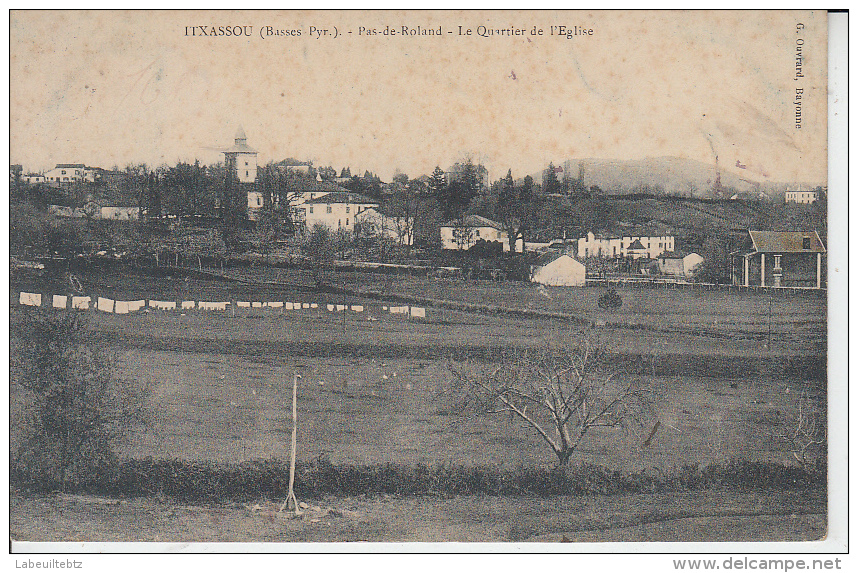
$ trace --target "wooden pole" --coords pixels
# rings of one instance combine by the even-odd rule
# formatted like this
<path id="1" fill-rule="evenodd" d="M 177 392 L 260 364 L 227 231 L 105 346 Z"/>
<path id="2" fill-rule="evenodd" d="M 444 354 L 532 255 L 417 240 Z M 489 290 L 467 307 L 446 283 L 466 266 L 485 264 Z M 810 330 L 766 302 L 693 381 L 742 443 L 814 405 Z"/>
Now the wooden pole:
<path id="1" fill-rule="evenodd" d="M 293 377 L 292 402 L 292 417 L 293 425 L 292 429 L 291 450 L 289 480 L 288 493 L 286 498 L 280 508 L 280 512 L 288 508 L 291 500 L 292 506 L 292 510 L 296 516 L 301 513 L 294 491 L 294 482 L 296 461 L 297 437 L 297 380 L 302 377 L 296 372 Z"/>

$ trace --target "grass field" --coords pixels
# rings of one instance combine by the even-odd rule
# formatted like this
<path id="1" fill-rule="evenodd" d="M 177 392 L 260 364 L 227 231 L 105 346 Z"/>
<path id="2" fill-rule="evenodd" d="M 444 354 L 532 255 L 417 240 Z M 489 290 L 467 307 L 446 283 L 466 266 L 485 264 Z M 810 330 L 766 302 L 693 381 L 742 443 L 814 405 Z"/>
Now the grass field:
<path id="1" fill-rule="evenodd" d="M 622 287 L 618 289 L 623 301 L 622 307 L 615 310 L 603 310 L 598 307 L 598 299 L 606 290 L 601 287 L 547 287 L 512 281 L 503 282 L 447 280 L 366 273 L 339 272 L 330 275 L 331 284 L 346 289 L 378 295 L 397 295 L 554 313 L 563 313 L 609 324 L 628 325 L 646 325 L 666 331 L 698 328 L 727 333 L 767 333 L 770 325 L 775 334 L 790 333 L 801 336 L 825 336 L 826 306 L 825 297 L 819 293 L 782 291 L 774 293 L 698 288 L 676 288 L 669 285 L 658 287 Z M 291 269 L 256 268 L 252 269 L 231 269 L 225 274 L 236 277 L 299 285 L 306 281 L 306 274 Z"/>
<path id="2" fill-rule="evenodd" d="M 566 313 L 598 324 L 586 332 L 650 383 L 661 426 L 649 445 L 610 429 L 594 429 L 571 460 L 628 472 L 644 469 L 656 471 L 735 458 L 793 463 L 789 445 L 773 437 L 791 429 L 802 390 L 809 389 L 814 407 L 825 410 L 826 305 L 824 296 L 693 290 L 620 289 L 624 306 L 615 312 L 599 310 L 596 302 L 604 289 L 545 289 L 518 283 L 479 283 L 339 272 L 333 284 L 351 295 L 317 291 L 309 276 L 283 269 L 254 270 L 258 279 L 283 283 L 260 285 L 179 277 L 148 277 L 113 270 L 83 275 L 86 292 L 119 299 L 228 300 L 316 302 L 321 308 L 296 311 L 239 309 L 235 312 L 155 311 L 124 315 L 89 312 L 89 326 L 120 354 L 120 375 L 149 382 L 148 421 L 134 429 L 119 453 L 127 456 L 234 462 L 258 458 L 289 458 L 291 374 L 300 371 L 298 458 L 307 461 L 323 456 L 336 464 L 443 463 L 505 467 L 555 465 L 556 459 L 535 433 L 508 417 L 453 414 L 447 395 L 451 362 L 471 357 L 475 368 L 490 367 L 501 348 L 539 348 L 564 341 L 582 327 L 538 313 Z M 338 510 L 317 521 L 285 521 L 270 512 L 228 507 L 180 509 L 168 501 L 144 499 L 117 506 L 65 500 L 54 507 L 47 498 L 15 497 L 11 520 L 21 539 L 160 540 L 353 541 L 523 540 L 558 541 L 562 536 L 573 540 L 816 539 L 825 534 L 825 492 L 746 492 L 731 490 L 643 496 L 527 500 L 471 498 L 458 500 L 396 499 L 332 499 L 313 502 Z M 424 320 L 394 315 L 382 309 L 398 296 L 472 303 L 535 311 L 524 315 L 453 310 L 428 304 Z M 62 293 L 61 279 L 37 284 L 13 283 L 12 289 Z M 323 308 L 327 304 L 364 304 L 365 312 L 330 313 Z M 50 530 L 37 531 L 27 523 L 40 519 L 51 522 Z"/>
<path id="3" fill-rule="evenodd" d="M 161 269 L 165 276 L 154 276 L 122 267 L 106 267 L 77 273 L 87 294 L 127 300 L 152 298 L 162 300 L 288 300 L 360 304 L 374 302 L 381 305 L 397 296 L 439 301 L 447 301 L 547 313 L 560 313 L 604 324 L 625 327 L 644 327 L 661 333 L 684 332 L 759 338 L 763 336 L 786 341 L 809 339 L 825 346 L 827 312 L 824 292 L 774 292 L 665 288 L 625 287 L 618 289 L 623 301 L 622 307 L 615 310 L 598 309 L 598 299 L 606 289 L 599 287 L 574 288 L 546 287 L 511 281 L 504 282 L 445 280 L 361 272 L 335 272 L 327 275 L 330 286 L 356 293 L 352 296 L 318 292 L 311 273 L 299 270 L 262 267 L 239 267 L 225 270 L 227 276 L 255 282 L 251 284 L 186 277 L 182 272 Z M 14 283 L 12 288 L 31 289 L 35 292 L 63 294 L 69 289 L 61 278 Z"/>
<path id="4" fill-rule="evenodd" d="M 291 378 L 294 370 L 303 374 L 299 392 L 299 456 L 306 461 L 324 455 L 334 463 L 463 463 L 507 466 L 553 464 L 556 460 L 535 434 L 508 417 L 452 414 L 444 394 L 451 377 L 446 360 L 435 359 L 338 357 L 281 357 L 262 360 L 234 355 L 137 350 L 126 352 L 123 361 L 127 375 L 145 378 L 154 388 L 148 407 L 153 416 L 147 425 L 136 430 L 127 451 L 128 455 L 231 461 L 275 457 L 287 459 L 291 424 Z M 748 378 L 737 383 L 725 378 L 682 377 L 649 378 L 662 426 L 649 447 L 641 447 L 641 439 L 629 438 L 614 430 L 594 431 L 573 460 L 628 471 L 654 467 L 667 469 L 687 464 L 703 464 L 735 457 L 786 462 L 792 461 L 788 446 L 771 437 L 785 429 L 795 414 L 803 380 Z M 817 402 L 825 398 L 821 391 L 812 392 Z"/>

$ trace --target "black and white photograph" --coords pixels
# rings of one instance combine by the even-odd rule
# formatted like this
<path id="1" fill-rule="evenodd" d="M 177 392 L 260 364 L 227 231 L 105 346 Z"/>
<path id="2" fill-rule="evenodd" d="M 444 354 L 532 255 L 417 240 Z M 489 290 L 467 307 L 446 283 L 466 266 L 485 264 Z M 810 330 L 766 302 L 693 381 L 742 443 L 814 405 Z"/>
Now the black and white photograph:
<path id="1" fill-rule="evenodd" d="M 9 531 L 11 552 L 158 551 L 166 546 L 251 548 L 361 547 L 360 551 L 469 547 L 474 551 L 576 551 L 664 542 L 680 553 L 684 544 L 788 543 L 798 553 L 831 536 L 832 463 L 843 463 L 845 436 L 830 422 L 831 409 L 845 404 L 845 373 L 829 367 L 829 342 L 847 335 L 829 330 L 830 245 L 846 249 L 845 231 L 829 232 L 829 214 L 845 206 L 846 188 L 829 188 L 829 15 L 825 10 L 355 11 L 10 10 L 9 15 L 9 358 Z"/>

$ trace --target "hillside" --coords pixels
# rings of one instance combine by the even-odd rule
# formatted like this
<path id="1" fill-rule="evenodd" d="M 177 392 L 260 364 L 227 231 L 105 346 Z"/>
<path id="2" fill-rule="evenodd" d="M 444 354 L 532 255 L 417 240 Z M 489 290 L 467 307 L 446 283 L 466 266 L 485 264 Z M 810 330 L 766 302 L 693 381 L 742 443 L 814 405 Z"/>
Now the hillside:
<path id="1" fill-rule="evenodd" d="M 583 182 L 587 187 L 596 186 L 608 193 L 630 193 L 646 188 L 668 194 L 711 199 L 716 178 L 716 165 L 678 157 L 658 157 L 639 160 L 617 160 L 590 158 L 568 160 L 554 164 L 564 170 L 557 175 L 560 180 L 565 176 L 575 179 L 583 176 Z M 739 167 L 722 165 L 720 170 L 722 187 L 732 192 L 757 193 L 757 188 L 773 198 L 778 198 L 787 187 L 786 183 L 760 181 L 745 175 Z M 532 174 L 535 181 L 542 181 L 542 173 Z"/>
<path id="2" fill-rule="evenodd" d="M 811 206 L 762 201 L 708 200 L 666 196 L 629 194 L 625 195 L 600 195 L 554 198 L 549 209 L 544 210 L 539 236 L 546 240 L 559 237 L 566 231 L 567 236 L 581 236 L 588 231 L 637 234 L 648 232 L 663 232 L 675 235 L 682 247 L 699 247 L 705 238 L 732 235 L 743 235 L 745 230 L 751 228 L 781 230 L 817 230 L 824 239 L 827 229 L 825 204 Z"/>

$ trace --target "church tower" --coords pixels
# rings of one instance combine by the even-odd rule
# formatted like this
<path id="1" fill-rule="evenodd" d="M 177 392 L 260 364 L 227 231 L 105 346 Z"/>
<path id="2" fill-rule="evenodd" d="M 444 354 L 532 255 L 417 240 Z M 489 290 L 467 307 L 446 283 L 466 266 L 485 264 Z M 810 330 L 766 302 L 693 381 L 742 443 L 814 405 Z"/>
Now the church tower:
<path id="1" fill-rule="evenodd" d="M 257 151 L 247 145 L 247 138 L 243 128 L 239 126 L 235 139 L 234 145 L 230 148 L 223 151 L 227 168 L 232 170 L 241 186 L 246 191 L 247 197 L 248 218 L 252 221 L 257 220 L 259 211 L 263 206 L 263 197 L 256 186 L 257 166 Z"/>
<path id="2" fill-rule="evenodd" d="M 240 183 L 255 183 L 256 179 L 257 165 L 257 151 L 247 145 L 247 138 L 243 129 L 240 125 L 235 137 L 235 142 L 234 146 L 224 151 L 226 165 L 232 167 Z"/>

